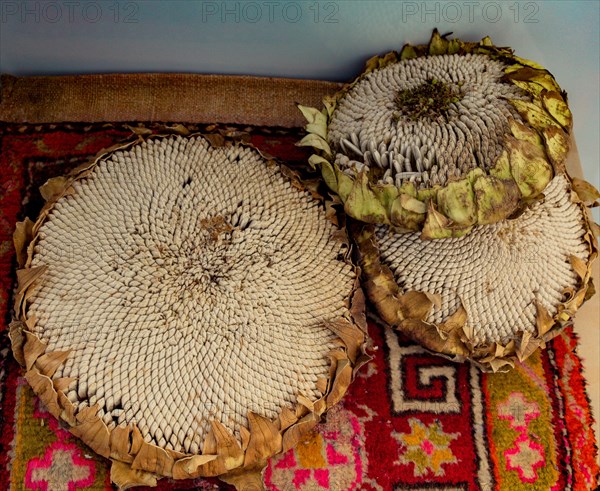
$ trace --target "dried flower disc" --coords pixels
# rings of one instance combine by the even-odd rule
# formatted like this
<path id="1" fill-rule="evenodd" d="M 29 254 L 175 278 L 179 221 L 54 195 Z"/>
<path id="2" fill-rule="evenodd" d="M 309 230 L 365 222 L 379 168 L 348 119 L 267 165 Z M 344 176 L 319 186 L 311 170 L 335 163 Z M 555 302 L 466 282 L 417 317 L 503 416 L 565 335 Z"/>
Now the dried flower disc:
<path id="1" fill-rule="evenodd" d="M 550 73 L 538 64 L 516 57 L 511 49 L 494 46 L 488 37 L 477 44 L 441 36 L 435 29 L 428 45 L 405 45 L 402 50 L 368 60 L 362 74 L 332 97 L 324 99 L 324 110 L 300 106 L 307 121 L 307 135 L 298 145 L 314 147 L 316 153 L 309 159 L 312 165 L 320 168 L 327 185 L 339 196 L 348 215 L 366 223 L 393 225 L 398 231 L 421 231 L 423 240 L 465 236 L 477 225 L 496 223 L 520 211 L 542 195 L 544 189 L 555 175 L 563 173 L 572 121 L 565 94 Z"/>
<path id="2" fill-rule="evenodd" d="M 425 321 L 442 325 L 462 304 L 467 314 L 466 328 L 473 332 L 474 344 L 507 343 L 520 332 L 536 333 L 536 301 L 551 315 L 555 315 L 564 295 L 563 290 L 576 288 L 579 278 L 568 261 L 572 255 L 587 263 L 589 257 L 588 247 L 583 237 L 586 231 L 583 223 L 582 210 L 572 202 L 566 180 L 557 176 L 548 187 L 544 201 L 525 211 L 519 218 L 477 228 L 468 236 L 437 241 L 422 241 L 417 234 L 392 234 L 386 226 L 378 226 L 377 233 L 382 262 L 388 265 L 404 291 L 425 291 L 440 296 L 440 304 L 433 306 Z"/>
<path id="3" fill-rule="evenodd" d="M 448 180 L 464 178 L 474 168 L 491 169 L 505 148 L 504 135 L 510 133 L 509 120 L 523 121 L 508 99 L 526 99 L 525 93 L 513 84 L 502 81 L 506 64 L 482 54 L 452 54 L 406 60 L 369 73 L 340 100 L 329 124 L 328 142 L 336 153 L 336 164 L 354 179 L 362 169 L 379 169 L 379 184 L 394 184 L 400 188 L 404 182 L 414 182 L 418 189 L 447 184 Z"/>
<path id="4" fill-rule="evenodd" d="M 565 176 L 556 176 L 546 188 L 544 198 L 527 209 L 517 218 L 477 227 L 467 236 L 429 241 L 421 240 L 419 233 L 394 233 L 388 225 L 367 226 L 355 230 L 365 276 L 365 287 L 380 317 L 433 351 L 458 359 L 471 358 L 484 368 L 494 370 L 527 356 L 559 331 L 570 319 L 584 299 L 589 283 L 591 263 L 597 254 L 597 244 L 593 236 L 581 201 L 573 196 L 571 185 Z"/>
<path id="5" fill-rule="evenodd" d="M 23 317 L 31 344 L 24 349 L 25 359 L 43 343 L 46 353 L 68 352 L 65 362 L 55 365 L 53 374 L 31 366 L 60 386 L 62 413 L 98 417 L 109 434 L 133 427 L 152 451 L 161 453 L 168 463 L 140 457 L 146 450 L 138 452 L 135 467 L 167 476 L 216 475 L 241 466 L 263 465 L 267 456 L 281 450 L 281 434 L 291 442 L 303 432 L 293 427 L 302 415 L 311 412 L 318 416 L 341 396 L 349 380 L 335 384 L 336 373 L 344 359 L 350 370 L 365 339 L 350 310 L 356 279 L 354 267 L 345 260 L 347 245 L 319 202 L 251 148 L 229 144 L 215 148 L 203 137 L 169 137 L 149 140 L 106 155 L 78 175 L 63 182 L 63 190 L 49 205 L 35 227 L 36 234 L 27 272 L 42 272 L 37 287 L 29 289 Z M 175 466 L 176 459 L 198 454 L 220 456 L 213 462 Z M 61 414 L 77 428 L 78 420 Z M 255 433 L 271 440 L 260 444 Z M 89 433 L 81 437 L 94 448 Z M 235 457 L 223 454 L 237 448 Z M 112 454 L 115 448 L 97 450 Z"/>

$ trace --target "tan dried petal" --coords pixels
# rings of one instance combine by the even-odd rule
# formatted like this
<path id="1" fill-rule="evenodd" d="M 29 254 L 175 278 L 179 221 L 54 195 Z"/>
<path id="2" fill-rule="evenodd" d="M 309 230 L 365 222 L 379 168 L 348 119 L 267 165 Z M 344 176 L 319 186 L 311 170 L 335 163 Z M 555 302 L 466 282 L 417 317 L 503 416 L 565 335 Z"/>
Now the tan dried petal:
<path id="1" fill-rule="evenodd" d="M 110 473 L 111 481 L 116 484 L 118 491 L 124 491 L 133 487 L 142 486 L 156 487 L 157 483 L 157 477 L 155 474 L 133 469 L 128 465 L 124 463 L 116 461 L 113 461 L 111 465 L 111 471 Z"/>

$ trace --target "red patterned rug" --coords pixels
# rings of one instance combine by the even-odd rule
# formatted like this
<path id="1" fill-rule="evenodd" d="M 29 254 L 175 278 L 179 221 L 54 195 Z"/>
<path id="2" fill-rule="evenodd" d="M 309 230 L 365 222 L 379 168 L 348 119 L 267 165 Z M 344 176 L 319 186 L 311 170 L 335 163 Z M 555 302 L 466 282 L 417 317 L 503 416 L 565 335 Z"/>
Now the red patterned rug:
<path id="1" fill-rule="evenodd" d="M 574 335 L 570 328 L 554 340 L 545 352 L 537 354 L 507 374 L 486 375 L 467 364 L 461 365 L 425 353 L 422 349 L 390 331 L 371 324 L 370 331 L 374 347 L 374 361 L 364 367 L 343 402 L 333 409 L 311 438 L 270 462 L 263 475 L 267 491 L 329 490 L 338 491 L 463 490 L 589 490 L 597 487 L 598 471 L 592 421 Z M 34 219 L 42 204 L 37 188 L 48 178 L 63 174 L 101 149 L 131 136 L 125 125 L 9 125 L 0 126 L 0 279 L 0 314 L 3 321 L 0 337 L 0 490 L 72 491 L 110 489 L 107 461 L 94 455 L 51 418 L 28 387 L 10 353 L 6 332 L 15 277 L 15 263 L 11 235 L 16 221 L 28 216 Z M 289 131 L 256 128 L 251 141 L 262 150 L 293 163 L 307 158 L 304 152 L 293 145 L 299 135 Z M 211 479 L 179 482 L 161 481 L 157 489 L 231 489 Z"/>

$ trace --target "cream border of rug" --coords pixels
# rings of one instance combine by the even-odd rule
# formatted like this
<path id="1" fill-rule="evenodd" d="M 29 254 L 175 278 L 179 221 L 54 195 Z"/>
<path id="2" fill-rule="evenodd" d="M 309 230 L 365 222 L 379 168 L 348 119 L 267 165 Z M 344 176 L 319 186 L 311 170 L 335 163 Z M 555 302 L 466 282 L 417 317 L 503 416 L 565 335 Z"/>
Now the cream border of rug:
<path id="1" fill-rule="evenodd" d="M 265 126 L 299 127 L 304 125 L 304 119 L 296 107 L 297 103 L 320 108 L 323 96 L 336 92 L 342 84 L 326 81 L 240 76 L 150 73 L 146 74 L 118 74 L 16 77 L 3 74 L 0 79 L 0 123 L 121 122 L 147 121 L 193 123 L 224 123 Z M 583 361 L 588 393 L 596 421 L 594 428 L 598 441 L 600 434 L 600 292 L 579 309 L 575 319 L 575 329 L 580 337 L 578 352 Z M 582 177 L 582 169 L 576 146 L 574 143 L 566 161 L 571 175 Z M 597 259 L 593 272 L 596 288 L 600 291 L 600 267 Z"/>

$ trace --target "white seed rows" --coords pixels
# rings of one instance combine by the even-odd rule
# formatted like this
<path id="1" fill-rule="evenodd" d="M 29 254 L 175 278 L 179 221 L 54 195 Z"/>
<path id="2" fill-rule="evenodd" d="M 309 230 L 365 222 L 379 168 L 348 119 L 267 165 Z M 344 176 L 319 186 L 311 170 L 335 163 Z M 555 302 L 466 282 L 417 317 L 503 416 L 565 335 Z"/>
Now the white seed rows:
<path id="1" fill-rule="evenodd" d="M 340 258 L 345 246 L 330 236 L 335 230 L 316 201 L 290 184 L 274 166 L 269 167 L 255 151 L 245 148 L 212 148 L 203 138 L 171 138 L 147 141 L 126 151 L 115 152 L 95 167 L 92 175 L 74 184 L 75 193 L 59 200 L 41 231 L 32 266 L 49 265 L 40 288 L 34 292 L 28 314 L 37 318 L 36 332 L 48 345 L 48 351 L 73 350 L 55 377 L 75 377 L 67 395 L 78 408 L 99 403 L 104 422 L 110 427 L 135 421 L 147 442 L 178 451 L 198 453 L 209 428 L 209 419 L 218 419 L 237 436 L 249 410 L 270 418 L 276 417 L 284 406 L 292 406 L 300 393 L 313 401 L 320 397 L 315 382 L 329 373 L 328 353 L 337 337 L 322 324 L 348 314 L 347 299 L 353 287 L 354 271 Z"/>
<path id="2" fill-rule="evenodd" d="M 472 327 L 477 343 L 500 342 L 505 344 L 520 331 L 535 333 L 536 299 L 552 315 L 556 314 L 558 304 L 563 300 L 563 289 L 575 286 L 578 279 L 569 262 L 569 257 L 573 255 L 584 260 L 588 259 L 587 248 L 582 238 L 585 232 L 581 209 L 570 201 L 570 188 L 564 176 L 556 176 L 544 191 L 545 200 L 535 204 L 516 219 L 477 227 L 469 234 L 460 238 L 422 241 L 418 233 L 392 234 L 382 225 L 377 231 L 382 259 L 391 269 L 403 291 L 416 290 L 441 295 L 441 306 L 433 308 L 427 320 L 439 324 L 448 318 L 462 303 L 468 314 L 467 326 Z"/>
<path id="3" fill-rule="evenodd" d="M 509 133 L 508 124 L 509 117 L 522 121 L 507 99 L 526 99 L 525 93 L 512 84 L 501 81 L 505 65 L 486 56 L 469 54 L 425 57 L 403 61 L 372 72 L 359 81 L 338 104 L 329 125 L 328 140 L 336 155 L 336 163 L 353 177 L 364 168 L 380 168 L 382 176 L 380 182 L 399 186 L 406 180 L 414 181 L 419 187 L 430 187 L 437 184 L 445 184 L 450 177 L 460 177 L 477 167 L 487 169 L 492 167 L 502 151 L 504 134 Z M 400 91 L 417 87 L 429 80 L 442 82 L 460 94 L 458 102 L 449 103 L 447 114 L 434 119 L 423 117 L 414 120 L 404 115 L 399 115 L 395 99 Z"/>

